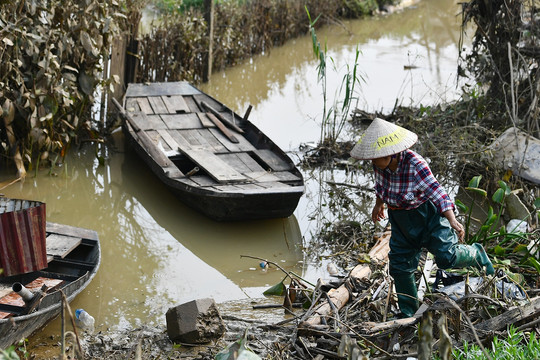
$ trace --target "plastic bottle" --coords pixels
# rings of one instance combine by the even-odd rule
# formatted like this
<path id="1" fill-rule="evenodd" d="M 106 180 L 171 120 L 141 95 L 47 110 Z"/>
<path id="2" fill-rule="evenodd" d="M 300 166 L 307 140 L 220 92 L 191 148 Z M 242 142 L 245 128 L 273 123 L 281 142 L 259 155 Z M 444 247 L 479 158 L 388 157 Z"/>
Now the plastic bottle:
<path id="1" fill-rule="evenodd" d="M 94 329 L 95 319 L 83 309 L 77 309 L 75 312 L 76 322 L 77 326 L 78 326 L 83 330 L 92 333 L 94 332 Z"/>

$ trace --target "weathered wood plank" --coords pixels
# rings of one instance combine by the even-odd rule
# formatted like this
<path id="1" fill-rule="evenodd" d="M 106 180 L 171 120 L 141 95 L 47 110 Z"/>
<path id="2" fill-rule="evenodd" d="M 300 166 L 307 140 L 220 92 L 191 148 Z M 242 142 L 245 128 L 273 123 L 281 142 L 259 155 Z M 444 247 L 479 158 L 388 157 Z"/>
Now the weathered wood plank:
<path id="1" fill-rule="evenodd" d="M 165 114 L 169 113 L 168 109 L 163 100 L 161 96 L 152 96 L 147 98 L 153 110 L 154 114 Z"/>
<path id="2" fill-rule="evenodd" d="M 162 100 L 167 108 L 169 114 L 186 113 L 190 112 L 190 110 L 183 96 L 179 95 L 169 95 L 165 96 L 161 96 Z"/>
<path id="3" fill-rule="evenodd" d="M 188 106 L 189 112 L 197 113 L 203 111 L 195 101 L 192 96 L 184 96 L 184 100 Z"/>
<path id="4" fill-rule="evenodd" d="M 269 172 L 264 171 L 260 172 L 255 172 L 245 173 L 244 175 L 260 183 L 263 182 L 279 182 L 279 180 L 281 180 L 271 173 Z"/>
<path id="5" fill-rule="evenodd" d="M 288 171 L 276 171 L 272 173 L 281 181 L 300 181 L 301 179 L 300 177 Z"/>
<path id="6" fill-rule="evenodd" d="M 182 149 L 182 152 L 195 163 L 206 171 L 212 178 L 221 183 L 227 183 L 231 182 L 246 181 L 245 177 L 211 152 L 203 150 L 188 150 Z"/>
<path id="7" fill-rule="evenodd" d="M 54 257 L 59 257 L 63 258 L 79 245 L 83 239 L 80 237 L 76 237 L 58 234 L 53 234 L 48 235 L 46 241 L 47 254 L 48 262 L 52 261 Z"/>
<path id="8" fill-rule="evenodd" d="M 216 139 L 214 135 L 207 129 L 199 129 L 197 131 L 200 137 L 205 140 L 208 144 L 209 148 L 215 153 L 222 153 L 227 151 L 227 149 L 222 145 L 220 141 Z"/>
<path id="9" fill-rule="evenodd" d="M 236 153 L 236 154 L 243 162 L 249 169 L 252 172 L 259 172 L 268 170 L 264 168 L 250 155 L 250 153 L 243 152 L 241 153 Z"/>
<path id="10" fill-rule="evenodd" d="M 188 149 L 188 150 L 192 148 L 200 148 L 200 145 L 192 145 L 184 136 L 179 130 L 169 130 L 169 134 L 171 135 L 178 145 L 179 149 Z"/>
<path id="11" fill-rule="evenodd" d="M 172 151 L 175 151 L 179 153 L 179 146 L 175 139 L 169 134 L 170 133 L 166 130 L 158 130 L 157 132 Z"/>
<path id="12" fill-rule="evenodd" d="M 218 185 L 218 182 L 208 176 L 204 175 L 197 175 L 189 178 L 189 179 L 197 184 L 202 187 L 206 187 Z"/>
<path id="13" fill-rule="evenodd" d="M 202 113 L 198 112 L 197 115 L 203 127 L 208 128 L 215 127 L 215 124 L 207 117 L 206 113 Z"/>
<path id="14" fill-rule="evenodd" d="M 60 224 L 52 222 L 46 222 L 46 233 L 54 233 L 69 236 L 76 237 L 80 237 L 84 239 L 94 240 L 98 240 L 98 235 L 96 231 L 88 229 L 76 227 L 68 225 Z"/>
<path id="15" fill-rule="evenodd" d="M 256 151 L 255 147 L 245 139 L 245 137 L 240 134 L 235 134 L 236 139 L 240 142 L 236 143 L 233 143 L 227 138 L 217 129 L 213 128 L 214 129 L 209 129 L 216 138 L 228 151 L 233 152 L 241 152 Z"/>
<path id="16" fill-rule="evenodd" d="M 202 94 L 199 90 L 187 82 L 165 82 L 161 83 L 158 82 L 154 83 L 137 84 L 133 83 L 129 84 L 125 97 L 159 96 L 176 95 L 180 95 L 184 96 L 189 95 Z"/>
<path id="17" fill-rule="evenodd" d="M 141 111 L 141 110 L 136 98 L 127 98 L 125 108 L 127 112 L 137 112 Z"/>
<path id="18" fill-rule="evenodd" d="M 196 149 L 201 150 L 207 149 L 207 146 L 205 146 L 206 142 L 202 143 L 200 138 L 197 133 L 192 131 L 188 129 L 184 130 L 176 130 L 176 133 L 180 134 L 188 143 L 190 148 L 192 149 Z M 179 143 L 180 147 L 183 148 L 181 143 Z"/>
<path id="19" fill-rule="evenodd" d="M 250 168 L 246 166 L 246 164 L 238 157 L 237 153 L 227 153 L 223 154 L 216 154 L 219 158 L 241 173 L 251 172 Z"/>
<path id="20" fill-rule="evenodd" d="M 292 170 L 292 165 L 287 162 L 280 157 L 271 150 L 269 149 L 258 149 L 253 151 L 254 155 L 258 157 L 262 161 L 268 165 L 273 171 L 285 171 Z"/>
<path id="21" fill-rule="evenodd" d="M 163 120 L 166 124 L 168 129 L 193 129 L 202 128 L 202 125 L 197 115 L 193 113 L 189 114 L 185 114 L 163 115 L 161 116 Z"/>
<path id="22" fill-rule="evenodd" d="M 141 98 L 137 98 L 137 102 L 142 112 L 147 115 L 153 114 L 153 110 L 148 100 L 148 98 L 144 97 L 139 97 Z"/>

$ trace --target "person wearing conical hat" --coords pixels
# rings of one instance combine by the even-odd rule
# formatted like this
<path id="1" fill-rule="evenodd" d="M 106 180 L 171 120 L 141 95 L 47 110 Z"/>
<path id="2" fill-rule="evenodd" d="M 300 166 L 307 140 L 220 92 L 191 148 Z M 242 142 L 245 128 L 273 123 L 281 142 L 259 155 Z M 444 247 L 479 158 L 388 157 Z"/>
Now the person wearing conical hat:
<path id="1" fill-rule="evenodd" d="M 418 154 L 409 148 L 416 143 L 418 138 L 416 134 L 404 128 L 376 117 L 361 137 L 350 153 L 353 158 L 372 161 L 375 178 L 375 189 L 376 199 L 372 214 L 372 221 L 377 222 L 385 218 L 384 210 L 386 204 L 391 231 L 390 248 L 389 256 L 390 274 L 394 279 L 398 302 L 402 316 L 408 317 L 413 316 L 418 308 L 417 289 L 414 274 L 418 265 L 422 249 L 426 249 L 433 254 L 437 266 L 442 269 L 472 267 L 485 268 L 487 274 L 494 274 L 494 267 L 481 244 L 466 245 L 457 243 L 462 240 L 465 234 L 463 226 L 457 220 L 454 213 L 455 205 L 446 192 L 433 175 L 426 161 Z"/>

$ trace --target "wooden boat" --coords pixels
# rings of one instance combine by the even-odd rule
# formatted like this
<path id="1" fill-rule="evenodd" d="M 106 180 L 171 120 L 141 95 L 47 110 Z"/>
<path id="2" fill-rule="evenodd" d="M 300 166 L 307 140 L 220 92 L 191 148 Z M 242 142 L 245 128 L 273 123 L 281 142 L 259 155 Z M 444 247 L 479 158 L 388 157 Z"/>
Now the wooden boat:
<path id="1" fill-rule="evenodd" d="M 64 293 L 68 301 L 72 300 L 88 285 L 95 275 L 100 264 L 101 255 L 98 237 L 95 231 L 47 222 L 46 227 L 46 255 L 47 263 L 46 268 L 22 274 L 0 277 L 0 349 L 4 349 L 29 336 L 41 328 L 61 312 L 62 295 L 60 290 Z M 35 297 L 26 301 L 21 297 L 26 289 Z"/>
<path id="2" fill-rule="evenodd" d="M 293 213 L 304 190 L 303 177 L 290 158 L 272 141 L 247 119 L 250 108 L 242 118 L 223 104 L 186 82 L 129 84 L 124 99 L 123 106 L 115 102 L 124 120 L 124 133 L 139 155 L 159 178 L 168 187 L 186 204 L 213 219 L 223 221 L 245 220 L 286 217 Z"/>

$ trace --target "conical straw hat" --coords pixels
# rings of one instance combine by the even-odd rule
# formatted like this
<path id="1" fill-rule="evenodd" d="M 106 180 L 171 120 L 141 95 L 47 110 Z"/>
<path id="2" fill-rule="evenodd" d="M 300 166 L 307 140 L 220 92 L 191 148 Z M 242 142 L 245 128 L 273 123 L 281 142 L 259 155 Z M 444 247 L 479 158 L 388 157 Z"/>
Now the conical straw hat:
<path id="1" fill-rule="evenodd" d="M 367 160 L 379 158 L 396 154 L 409 148 L 416 142 L 418 138 L 416 134 L 404 128 L 376 117 L 360 138 L 352 150 L 350 155 L 354 158 L 362 160 Z"/>

